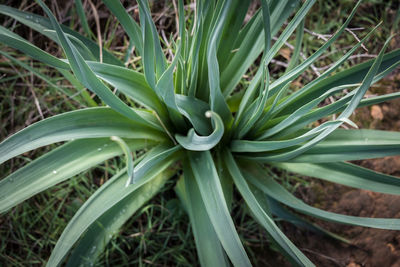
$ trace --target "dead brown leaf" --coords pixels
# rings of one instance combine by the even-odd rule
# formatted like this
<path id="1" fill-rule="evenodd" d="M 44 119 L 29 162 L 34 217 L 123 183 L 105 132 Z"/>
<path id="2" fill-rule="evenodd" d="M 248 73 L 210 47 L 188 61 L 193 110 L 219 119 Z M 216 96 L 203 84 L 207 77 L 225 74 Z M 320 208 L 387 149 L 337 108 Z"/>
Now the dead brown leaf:
<path id="1" fill-rule="evenodd" d="M 279 54 L 285 58 L 285 59 L 290 60 L 291 56 L 291 50 L 288 48 L 284 48 L 280 50 L 279 53 Z"/>
<path id="2" fill-rule="evenodd" d="M 383 113 L 381 107 L 377 105 L 373 105 L 371 108 L 371 116 L 376 120 L 383 120 Z"/>

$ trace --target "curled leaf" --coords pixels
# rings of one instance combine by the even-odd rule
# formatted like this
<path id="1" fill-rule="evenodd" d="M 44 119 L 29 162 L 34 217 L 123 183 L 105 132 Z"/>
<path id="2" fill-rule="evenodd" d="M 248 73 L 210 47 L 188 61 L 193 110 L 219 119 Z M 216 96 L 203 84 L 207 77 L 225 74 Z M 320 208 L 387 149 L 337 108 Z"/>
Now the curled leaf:
<path id="1" fill-rule="evenodd" d="M 222 120 L 220 116 L 216 113 L 212 111 L 208 111 L 204 114 L 207 118 L 211 118 L 213 122 L 213 131 L 210 135 L 206 136 L 201 136 L 197 135 L 197 134 L 193 128 L 191 128 L 186 136 L 178 134 L 175 135 L 176 141 L 183 147 L 188 150 L 197 151 L 205 151 L 211 149 L 218 144 L 222 137 L 224 132 L 224 125 Z"/>
<path id="2" fill-rule="evenodd" d="M 111 136 L 110 138 L 111 140 L 116 142 L 120 146 L 124 153 L 126 158 L 126 162 L 127 168 L 128 179 L 125 185 L 125 187 L 128 187 L 129 185 L 134 183 L 134 171 L 133 160 L 131 151 L 129 147 L 125 142 L 124 140 L 117 136 Z"/>

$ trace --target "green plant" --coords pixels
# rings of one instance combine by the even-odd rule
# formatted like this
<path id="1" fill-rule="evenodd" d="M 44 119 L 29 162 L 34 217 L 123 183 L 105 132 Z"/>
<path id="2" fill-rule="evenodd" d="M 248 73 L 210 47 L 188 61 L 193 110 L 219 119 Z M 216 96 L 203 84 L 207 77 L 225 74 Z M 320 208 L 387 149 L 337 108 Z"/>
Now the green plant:
<path id="1" fill-rule="evenodd" d="M 344 123 L 355 126 L 348 118 L 357 107 L 375 104 L 398 97 L 397 93 L 363 99 L 366 89 L 400 65 L 400 49 L 384 54 L 389 39 L 377 58 L 346 70 L 333 74 L 344 61 L 374 33 L 374 29 L 319 77 L 289 95 L 289 85 L 317 60 L 345 30 L 356 11 L 360 1 L 339 30 L 310 57 L 299 63 L 305 16 L 316 0 L 306 0 L 273 43 L 271 38 L 277 35 L 285 21 L 298 6 L 298 1 L 261 1 L 261 7 L 246 24 L 242 26 L 251 1 L 228 0 L 222 1 L 197 1 L 194 19 L 185 21 L 183 1 L 178 2 L 179 24 L 179 38 L 170 45 L 161 44 L 147 2 L 139 0 L 140 27 L 127 13 L 119 1 L 103 0 L 105 4 L 121 23 L 141 60 L 144 74 L 126 67 L 118 58 L 89 39 L 58 23 L 48 8 L 38 0 L 49 19 L 1 5 L 0 13 L 11 17 L 52 39 L 63 48 L 67 60 L 52 56 L 5 28 L 0 27 L 0 41 L 58 70 L 72 81 L 79 82 L 99 97 L 107 107 L 93 107 L 65 113 L 41 121 L 9 137 L 0 144 L 0 163 L 27 151 L 58 142 L 67 142 L 0 181 L 0 211 L 4 212 L 33 195 L 69 178 L 109 158 L 125 154 L 126 168 L 107 181 L 78 211 L 62 234 L 48 262 L 48 266 L 58 266 L 74 247 L 66 265 L 75 266 L 92 264 L 105 245 L 127 219 L 160 190 L 168 179 L 176 179 L 176 192 L 190 218 L 201 264 L 207 266 L 251 265 L 234 226 L 230 213 L 234 187 L 239 191 L 254 218 L 265 228 L 272 241 L 293 264 L 307 266 L 313 265 L 285 236 L 273 220 L 275 216 L 319 229 L 285 208 L 287 206 L 301 213 L 336 222 L 385 229 L 400 230 L 400 221 L 396 219 L 362 218 L 331 213 L 310 206 L 297 199 L 274 179 L 266 169 L 270 166 L 354 187 L 392 194 L 399 194 L 400 179 L 371 171 L 343 161 L 400 154 L 400 133 L 369 130 L 344 130 L 338 128 Z M 272 81 L 268 68 L 270 61 L 296 30 L 296 46 L 285 74 Z M 136 104 L 130 107 L 108 88 L 107 82 Z M 242 77 L 259 60 L 256 73 L 249 82 Z M 337 113 L 338 117 L 309 129 L 313 122 Z M 334 95 L 341 96 L 339 100 L 326 106 L 318 106 L 324 99 Z M 174 52 L 172 62 L 167 61 L 163 46 Z"/>

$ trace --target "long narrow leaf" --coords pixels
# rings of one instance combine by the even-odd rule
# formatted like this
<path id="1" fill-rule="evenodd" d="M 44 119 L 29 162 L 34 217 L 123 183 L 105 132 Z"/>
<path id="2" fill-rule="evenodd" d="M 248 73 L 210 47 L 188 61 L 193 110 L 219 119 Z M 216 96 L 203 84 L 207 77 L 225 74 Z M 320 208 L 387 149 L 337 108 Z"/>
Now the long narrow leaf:
<path id="1" fill-rule="evenodd" d="M 134 192 L 143 185 L 147 184 L 156 178 L 158 174 L 163 171 L 180 157 L 180 154 L 175 153 L 179 147 L 164 150 L 164 152 L 152 154 L 150 150 L 150 156 L 142 160 L 135 168 L 135 177 L 140 179 L 130 186 L 125 187 L 125 183 L 127 179 L 125 170 L 116 175 L 92 195 L 89 199 L 78 211 L 64 230 L 53 251 L 46 266 L 55 266 L 59 265 L 68 252 L 84 232 L 101 216 Z M 155 150 L 158 151 L 162 147 L 156 147 Z"/>
<path id="2" fill-rule="evenodd" d="M 251 2 L 247 0 L 241 1 L 234 0 L 230 6 L 228 13 L 226 17 L 226 23 L 223 30 L 222 34 L 221 39 L 224 43 L 224 45 L 218 47 L 218 60 L 221 70 L 224 70 L 227 66 L 232 55 L 234 54 L 232 50 L 234 49 L 235 42 L 241 29 L 242 25 Z"/>
<path id="3" fill-rule="evenodd" d="M 229 213 L 216 169 L 211 155 L 209 151 L 205 151 L 203 152 L 192 152 L 188 153 L 194 176 L 198 185 L 206 210 L 221 243 L 234 266 L 252 266 L 241 243 Z"/>
<path id="4" fill-rule="evenodd" d="M 326 88 L 332 88 L 340 85 L 354 83 L 358 83 L 362 81 L 365 77 L 370 68 L 376 60 L 374 59 L 365 62 L 357 65 L 350 68 L 337 73 L 331 76 L 316 84 L 305 94 L 298 97 L 292 99 L 286 108 L 282 110 L 279 114 L 285 114 L 290 113 L 294 110 L 308 102 L 309 100 L 314 98 L 324 93 Z M 400 48 L 384 55 L 382 59 L 382 63 L 379 65 L 378 74 L 391 66 L 396 63 L 400 61 Z"/>
<path id="5" fill-rule="evenodd" d="M 82 1 L 80 0 L 74 0 L 75 5 L 78 16 L 81 24 L 87 36 L 89 37 L 93 34 L 90 29 L 88 23 L 85 13 L 85 11 L 83 7 Z"/>
<path id="6" fill-rule="evenodd" d="M 64 113 L 44 120 L 36 123 L 26 128 L 4 140 L 0 145 L 0 162 L 3 162 L 15 156 L 34 149 L 57 142 L 66 141 L 73 139 L 109 137 L 114 135 L 127 138 L 139 139 L 164 140 L 162 132 L 156 131 L 135 123 L 131 121 L 109 108 L 92 108 Z"/>
<path id="7" fill-rule="evenodd" d="M 187 161 L 184 165 L 184 177 L 181 182 L 184 183 L 183 187 L 185 199 L 181 199 L 188 208 L 188 211 L 195 239 L 197 252 L 202 266 L 229 266 L 228 260 L 208 215 L 191 169 Z"/>
<path id="8" fill-rule="evenodd" d="M 160 114 L 161 117 L 167 117 L 167 112 L 165 106 L 161 103 L 157 96 L 154 92 L 149 86 L 144 77 L 144 75 L 136 71 L 118 66 L 102 63 L 89 61 L 88 64 L 95 74 L 102 79 L 113 86 L 118 90 L 128 96 L 135 101 L 148 107 L 156 111 Z"/>
<path id="9" fill-rule="evenodd" d="M 94 92 L 108 105 L 120 113 L 129 118 L 140 123 L 156 128 L 160 128 L 158 125 L 150 124 L 129 107 L 121 100 L 110 91 L 108 87 L 103 84 L 96 76 L 87 64 L 80 53 L 76 49 L 75 47 L 67 37 L 56 20 L 54 16 L 48 8 L 41 0 L 38 0 L 38 2 L 49 17 L 52 25 L 56 32 L 59 40 L 66 54 L 72 69 L 75 75 L 81 83 Z"/>
<path id="10" fill-rule="evenodd" d="M 383 193 L 398 195 L 400 194 L 400 178 L 384 174 L 367 169 L 353 164 L 340 162 L 333 163 L 274 163 L 273 165 L 291 172 L 295 172 L 304 175 L 318 178 L 352 187 Z"/>
<path id="11" fill-rule="evenodd" d="M 4 212 L 32 196 L 81 172 L 106 160 L 122 153 L 120 148 L 115 143 L 110 141 L 109 138 L 97 138 L 93 139 L 85 139 L 72 141 L 48 153 L 16 171 L 0 181 L 0 213 Z M 133 150 L 150 147 L 155 143 L 151 141 L 135 140 L 128 140 L 126 144 Z"/>
<path id="12" fill-rule="evenodd" d="M 305 266 L 314 266 L 312 262 L 287 238 L 277 226 L 272 219 L 268 216 L 260 205 L 251 191 L 233 157 L 229 151 L 225 151 L 224 156 L 225 162 L 232 177 L 239 191 L 243 197 L 252 212 L 257 219 L 263 226 L 279 246 L 281 249 L 295 264 Z"/>
<path id="13" fill-rule="evenodd" d="M 307 94 L 309 90 L 319 83 L 324 81 L 331 73 L 339 68 L 356 50 L 358 48 L 367 40 L 368 40 L 378 27 L 378 25 L 370 31 L 367 35 L 354 46 L 344 55 L 337 61 L 327 70 L 320 76 L 305 86 L 301 89 L 292 94 L 284 101 L 274 110 L 274 114 L 278 113 L 286 107 L 293 99 L 297 98 L 302 95 Z M 285 84 L 290 81 L 293 81 L 305 69 L 296 68 L 300 70 L 296 73 L 289 72 L 286 76 L 279 78 L 280 81 L 276 81 L 271 87 L 278 88 L 282 86 L 279 84 Z M 316 60 L 315 53 L 320 52 L 317 51 L 308 59 L 304 62 L 314 63 L 308 60 L 312 57 L 314 61 Z M 337 31 L 339 32 L 335 34 L 337 34 L 341 31 Z M 295 70 L 292 71 L 295 72 Z M 291 75 L 294 74 L 294 76 Z"/>
<path id="14" fill-rule="evenodd" d="M 361 0 L 359 0 L 348 17 L 345 22 L 335 34 L 311 56 L 305 60 L 302 64 L 298 66 L 288 73 L 284 75 L 274 82 L 271 86 L 271 94 L 275 94 L 275 92 L 284 87 L 288 82 L 293 80 L 297 77 L 317 59 L 321 55 L 326 51 L 339 36 L 343 33 L 353 17 L 358 7 L 361 3 Z M 332 68 L 325 72 L 325 76 L 332 72 L 336 68 Z M 370 34 L 373 32 L 371 30 Z"/>
<path id="15" fill-rule="evenodd" d="M 221 86 L 224 96 L 228 98 L 250 66 L 251 66 L 262 51 L 264 47 L 264 36 L 262 22 L 262 16 L 261 12 L 257 12 L 253 17 L 240 32 L 236 42 L 233 55 L 227 64 L 226 68 L 222 69 L 221 78 Z M 271 33 L 271 37 L 276 35 L 286 19 L 291 15 L 293 10 L 296 8 L 297 0 L 289 0 L 287 1 L 278 1 L 278 6 L 270 7 Z"/>
<path id="16" fill-rule="evenodd" d="M 140 28 L 139 26 L 126 11 L 119 0 L 103 0 L 103 2 L 107 7 L 115 16 L 121 24 L 124 29 L 133 43 L 139 55 L 142 55 L 143 51 L 143 41 L 141 37 Z"/>
<path id="17" fill-rule="evenodd" d="M 143 58 L 144 70 L 146 79 L 150 86 L 154 91 L 157 82 L 166 69 L 166 62 L 164 53 L 162 51 L 157 31 L 151 17 L 148 5 L 148 3 L 142 0 L 138 0 L 143 42 Z"/>
<path id="18" fill-rule="evenodd" d="M 303 213 L 311 215 L 324 220 L 359 226 L 372 227 L 372 228 L 396 230 L 400 230 L 400 219 L 372 218 L 344 215 L 326 211 L 310 206 L 298 199 L 291 194 L 277 182 L 270 177 L 264 176 L 259 168 L 253 168 L 253 171 L 245 173 L 246 178 L 258 188 L 262 190 L 271 197 L 280 202 Z"/>
<path id="19" fill-rule="evenodd" d="M 143 185 L 120 201 L 106 212 L 88 227 L 87 231 L 82 236 L 70 257 L 69 258 L 66 266 L 71 266 L 69 267 L 92 265 L 95 263 L 97 258 L 104 249 L 106 245 L 122 226 L 139 208 L 156 194 L 163 186 L 168 178 L 172 175 L 171 171 L 164 171 L 156 176 L 153 180 Z M 109 187 L 106 193 L 112 190 Z"/>
<path id="20" fill-rule="evenodd" d="M 231 1 L 227 0 L 228 1 L 224 1 L 224 5 L 221 12 L 218 17 L 215 25 L 213 29 L 208 43 L 207 50 L 207 58 L 208 74 L 210 93 L 209 100 L 210 106 L 212 111 L 216 112 L 220 115 L 224 122 L 225 126 L 229 126 L 233 118 L 226 103 L 220 87 L 220 75 L 219 64 L 217 58 L 217 49 L 221 36 L 225 20 Z"/>
<path id="21" fill-rule="evenodd" d="M 352 244 L 350 240 L 346 239 L 345 238 L 327 230 L 321 227 L 315 223 L 313 223 L 306 219 L 301 217 L 285 208 L 281 203 L 266 195 L 265 195 L 272 212 L 275 215 L 280 219 L 284 220 L 291 223 L 295 225 L 314 232 L 318 234 L 324 235 L 332 238 L 341 242 L 346 243 L 350 245 Z"/>
<path id="22" fill-rule="evenodd" d="M 127 187 L 128 186 L 131 184 L 133 184 L 134 176 L 134 170 L 133 161 L 132 152 L 130 148 L 124 140 L 117 136 L 111 136 L 110 140 L 114 141 L 119 144 L 120 147 L 123 151 L 125 155 L 126 160 L 126 164 L 128 179 L 125 186 Z"/>
<path id="23" fill-rule="evenodd" d="M 0 27 L 0 42 L 5 44 L 26 54 L 37 60 L 58 68 L 69 69 L 69 64 L 59 59 L 44 51 L 17 35 L 1 26 Z"/>
<path id="24" fill-rule="evenodd" d="M 314 137 L 321 132 L 331 125 L 340 123 L 336 121 L 331 121 L 323 124 L 306 132 L 305 133 L 293 138 L 285 140 L 269 141 L 263 141 L 241 140 L 233 140 L 231 143 L 231 150 L 234 152 L 264 152 L 278 150 L 297 145 Z"/>
<path id="25" fill-rule="evenodd" d="M 281 122 L 273 127 L 269 129 L 264 130 L 263 133 L 256 139 L 265 139 L 281 131 L 290 126 L 305 115 L 312 109 L 314 108 L 320 103 L 328 97 L 340 91 L 354 87 L 360 84 L 350 84 L 348 85 L 344 85 L 336 87 L 326 91 L 324 94 L 317 98 L 309 101 L 309 102 L 296 110 Z"/>
<path id="26" fill-rule="evenodd" d="M 338 116 L 337 120 L 342 122 L 346 120 L 352 113 L 356 109 L 365 93 L 372 83 L 382 61 L 383 56 L 386 48 L 390 42 L 391 38 L 389 38 L 385 43 L 378 56 L 375 60 L 373 64 L 365 77 L 362 83 L 356 90 L 349 104 L 342 113 Z M 325 138 L 331 133 L 338 128 L 342 123 L 330 126 L 313 139 L 309 141 L 305 144 L 300 147 L 290 151 L 276 155 L 265 156 L 262 160 L 277 161 L 287 161 L 293 158 L 302 154 L 314 146 Z"/>
<path id="27" fill-rule="evenodd" d="M 54 32 L 50 20 L 42 16 L 23 11 L 21 11 L 11 7 L 3 5 L 0 5 L 0 14 L 6 15 L 11 17 L 44 35 L 56 42 L 58 42 L 57 36 Z M 80 41 L 84 46 L 86 50 L 87 49 L 99 60 L 98 56 L 99 54 L 99 48 L 97 43 L 87 38 L 72 30 L 68 26 L 61 25 L 62 30 L 66 33 L 74 37 Z M 105 49 L 103 49 L 103 62 L 115 65 L 123 66 L 123 63 L 113 55 Z"/>

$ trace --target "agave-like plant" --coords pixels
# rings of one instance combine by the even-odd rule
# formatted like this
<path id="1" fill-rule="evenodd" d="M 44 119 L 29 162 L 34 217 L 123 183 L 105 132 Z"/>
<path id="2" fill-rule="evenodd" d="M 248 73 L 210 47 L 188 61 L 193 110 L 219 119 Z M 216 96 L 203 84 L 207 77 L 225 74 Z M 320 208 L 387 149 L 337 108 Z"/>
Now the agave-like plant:
<path id="1" fill-rule="evenodd" d="M 147 1 L 138 0 L 140 23 L 135 22 L 118 0 L 102 0 L 125 30 L 136 55 L 141 57 L 142 73 L 126 67 L 122 61 L 90 39 L 58 23 L 52 13 L 41 1 L 37 1 L 49 18 L 0 5 L 0 13 L 9 16 L 58 43 L 65 53 L 66 59 L 54 57 L 4 27 L 0 27 L 0 41 L 58 70 L 70 80 L 78 81 L 102 100 L 102 107 L 87 108 L 61 114 L 38 122 L 9 137 L 0 144 L 0 163 L 28 151 L 57 142 L 66 142 L 0 181 L 0 211 L 4 212 L 34 195 L 112 157 L 125 155 L 126 167 L 100 187 L 83 205 L 68 224 L 53 250 L 47 265 L 58 267 L 69 254 L 67 266 L 78 266 L 93 263 L 112 236 L 143 204 L 157 193 L 169 178 L 176 179 L 176 193 L 189 215 L 201 266 L 250 266 L 251 262 L 241 242 L 230 214 L 233 190 L 238 191 L 255 219 L 264 227 L 271 240 L 294 265 L 309 266 L 314 265 L 282 232 L 274 220 L 274 215 L 295 223 L 312 225 L 288 209 L 329 221 L 375 228 L 400 230 L 400 219 L 354 217 L 321 210 L 308 205 L 294 196 L 267 172 L 266 168 L 272 167 L 353 187 L 391 194 L 400 194 L 400 182 L 398 178 L 369 170 L 344 161 L 381 157 L 400 154 L 400 133 L 374 130 L 341 129 L 343 123 L 355 126 L 348 118 L 357 107 L 371 105 L 399 97 L 400 93 L 364 98 L 367 89 L 400 65 L 400 49 L 384 54 L 390 38 L 375 59 L 340 72 L 336 71 L 373 33 L 374 29 L 322 74 L 293 93 L 288 93 L 289 85 L 317 60 L 345 30 L 359 5 L 359 1 L 344 24 L 322 46 L 303 62 L 299 61 L 305 16 L 316 0 L 297 1 L 261 0 L 261 8 L 244 24 L 245 17 L 251 1 L 233 0 L 197 0 L 194 17 L 186 21 L 183 0 L 178 2 L 179 34 L 168 49 L 175 54 L 170 63 L 164 52 L 166 44 L 161 43 Z M 295 31 L 296 46 L 287 69 L 278 79 L 271 79 L 268 67 L 274 57 Z M 129 106 L 109 89 L 110 85 L 137 104 Z M 249 82 L 242 78 L 257 61 L 258 69 Z M 334 94 L 339 100 L 324 106 L 318 105 Z M 331 119 L 312 129 L 312 123 L 326 117 Z M 132 153 L 139 150 L 145 153 L 133 160 Z M 283 24 L 296 9 L 295 14 L 282 31 Z"/>

